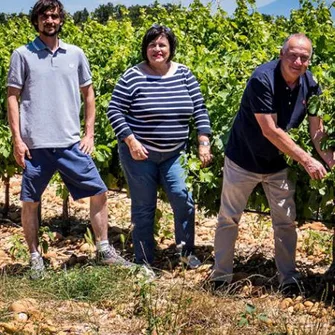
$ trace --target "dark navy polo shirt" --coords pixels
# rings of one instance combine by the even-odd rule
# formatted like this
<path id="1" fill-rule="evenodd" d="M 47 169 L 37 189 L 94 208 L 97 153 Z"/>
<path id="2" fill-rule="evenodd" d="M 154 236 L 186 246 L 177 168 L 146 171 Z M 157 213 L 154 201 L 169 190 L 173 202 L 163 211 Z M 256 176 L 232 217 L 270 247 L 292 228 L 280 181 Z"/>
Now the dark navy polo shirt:
<path id="1" fill-rule="evenodd" d="M 273 173 L 285 168 L 286 164 L 283 155 L 269 140 L 264 137 L 254 114 L 258 113 L 271 114 L 277 114 L 277 125 L 285 131 L 298 127 L 303 120 L 307 113 L 307 104 L 308 100 L 312 95 L 321 94 L 321 90 L 313 78 L 311 72 L 307 71 L 300 78 L 298 85 L 292 90 L 288 86 L 282 76 L 280 68 L 280 60 L 276 60 L 259 66 L 253 73 L 248 82 L 242 98 L 240 108 L 237 114 L 232 127 L 226 150 L 226 155 L 234 162 L 241 167 L 249 171 L 257 173 Z"/>

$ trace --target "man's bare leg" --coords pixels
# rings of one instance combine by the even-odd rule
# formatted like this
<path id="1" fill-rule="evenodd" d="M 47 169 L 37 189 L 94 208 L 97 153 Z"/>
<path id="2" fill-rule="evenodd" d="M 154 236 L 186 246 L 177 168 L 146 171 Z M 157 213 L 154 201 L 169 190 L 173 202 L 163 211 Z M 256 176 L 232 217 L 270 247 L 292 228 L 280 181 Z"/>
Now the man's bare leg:
<path id="1" fill-rule="evenodd" d="M 39 202 L 22 202 L 22 206 L 21 219 L 23 229 L 25 237 L 30 253 L 38 252 L 38 231 L 39 227 L 38 216 L 38 210 Z"/>
<path id="2" fill-rule="evenodd" d="M 90 199 L 90 216 L 92 227 L 94 231 L 96 241 L 98 242 L 108 240 L 108 214 L 107 201 L 107 197 L 106 192 L 98 195 L 92 196 Z"/>
<path id="3" fill-rule="evenodd" d="M 42 257 L 39 253 L 38 248 L 38 232 L 39 228 L 38 215 L 38 210 L 39 202 L 22 202 L 22 206 L 21 219 L 22 225 L 24 232 L 25 237 L 31 256 L 31 264 L 30 277 L 33 279 L 38 279 L 43 278 L 45 269 Z"/>
<path id="4" fill-rule="evenodd" d="M 98 257 L 102 263 L 107 264 L 116 264 L 125 266 L 129 266 L 134 265 L 127 261 L 116 253 L 114 247 L 109 244 L 108 237 L 108 216 L 107 197 L 107 193 L 97 195 L 90 197 L 90 213 L 91 223 L 94 231 L 96 242 L 97 249 L 98 253 Z"/>

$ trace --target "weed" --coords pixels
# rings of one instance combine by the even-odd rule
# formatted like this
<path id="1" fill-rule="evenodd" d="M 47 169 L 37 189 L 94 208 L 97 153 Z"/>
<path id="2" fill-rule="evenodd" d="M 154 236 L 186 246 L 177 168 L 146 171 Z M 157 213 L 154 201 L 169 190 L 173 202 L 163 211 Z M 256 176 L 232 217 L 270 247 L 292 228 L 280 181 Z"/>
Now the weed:
<path id="1" fill-rule="evenodd" d="M 254 305 L 247 303 L 244 312 L 240 314 L 240 319 L 237 325 L 241 327 L 249 325 L 250 323 L 256 321 L 254 320 L 259 320 L 265 322 L 269 322 L 270 319 L 268 317 L 265 313 L 258 313 L 256 312 L 256 308 Z"/>
<path id="2" fill-rule="evenodd" d="M 310 230 L 306 230 L 306 234 L 302 242 L 302 248 L 304 252 L 308 255 L 319 255 L 321 254 L 326 255 L 327 260 L 331 259 L 332 251 L 332 234 L 326 232 Z"/>
<path id="3" fill-rule="evenodd" d="M 156 334 L 159 335 L 165 334 L 174 335 L 181 334 L 187 322 L 185 324 L 185 316 L 187 319 L 187 311 L 193 300 L 189 297 L 185 297 L 186 287 L 185 282 L 164 288 L 157 286 L 157 283 L 153 282 L 144 281 L 139 283 L 139 287 L 138 296 L 139 300 L 138 311 L 140 315 L 144 315 L 147 323 L 146 335 Z"/>
<path id="4" fill-rule="evenodd" d="M 29 260 L 29 252 L 27 246 L 24 242 L 24 238 L 23 237 L 16 234 L 11 237 L 10 242 L 11 246 L 10 247 L 9 252 L 11 256 L 14 260 L 21 260 L 25 262 Z"/>
<path id="5" fill-rule="evenodd" d="M 87 226 L 86 233 L 84 235 L 85 242 L 94 247 L 95 247 L 94 237 L 90 228 L 88 227 Z"/>
<path id="6" fill-rule="evenodd" d="M 268 235 L 269 230 L 271 226 L 271 221 L 269 217 L 264 215 L 257 214 L 254 219 L 250 220 L 249 224 L 251 227 L 250 231 L 254 239 L 258 239 L 261 240 L 265 239 Z"/>
<path id="7" fill-rule="evenodd" d="M 48 252 L 49 248 L 50 241 L 54 241 L 55 238 L 53 234 L 48 226 L 43 226 L 39 228 L 38 237 L 40 247 L 41 251 L 42 254 L 46 254 Z"/>

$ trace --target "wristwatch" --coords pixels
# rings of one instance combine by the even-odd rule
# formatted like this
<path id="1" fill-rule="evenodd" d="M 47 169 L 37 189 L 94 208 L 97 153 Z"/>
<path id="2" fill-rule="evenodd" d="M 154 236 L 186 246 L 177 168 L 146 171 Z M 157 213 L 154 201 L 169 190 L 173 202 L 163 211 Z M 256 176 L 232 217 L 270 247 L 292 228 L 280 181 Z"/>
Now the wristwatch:
<path id="1" fill-rule="evenodd" d="M 199 141 L 199 145 L 206 146 L 210 146 L 210 142 L 208 141 Z"/>

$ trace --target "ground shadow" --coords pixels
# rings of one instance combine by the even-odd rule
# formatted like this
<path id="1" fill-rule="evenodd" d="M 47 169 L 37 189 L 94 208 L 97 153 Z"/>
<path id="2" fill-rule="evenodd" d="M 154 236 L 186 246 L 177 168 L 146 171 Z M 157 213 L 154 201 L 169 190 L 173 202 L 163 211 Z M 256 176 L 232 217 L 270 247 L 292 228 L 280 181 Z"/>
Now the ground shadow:
<path id="1" fill-rule="evenodd" d="M 234 289 L 230 293 L 239 294 L 248 284 L 252 289 L 252 294 L 258 295 L 269 293 L 279 292 L 279 283 L 277 277 L 277 269 L 273 258 L 266 257 L 262 252 L 244 255 L 237 255 L 234 260 L 234 274 L 233 285 Z M 335 298 L 335 270 L 327 275 L 317 274 L 313 273 L 311 266 L 301 263 L 299 269 L 303 275 L 303 282 L 305 293 L 305 297 L 314 301 L 321 301 L 328 305 L 332 305 Z M 48 227 L 50 232 L 56 232 L 62 235 L 62 239 L 70 239 L 69 246 L 73 243 L 72 239 L 83 239 L 87 242 L 91 243 L 95 243 L 94 236 L 89 220 L 79 220 L 75 217 L 70 217 L 69 220 L 65 220 L 61 216 L 42 221 L 42 226 Z M 158 245 L 155 251 L 155 260 L 152 267 L 158 274 L 162 271 L 172 272 L 179 267 L 184 267 L 180 261 L 180 256 L 174 243 L 169 246 L 162 248 Z M 121 228 L 117 226 L 109 226 L 108 233 L 109 240 L 121 255 L 130 261 L 134 261 L 134 257 L 131 233 L 130 228 Z M 84 255 L 77 250 L 71 249 L 68 254 L 69 256 L 61 265 L 62 268 L 69 268 L 77 266 L 97 265 L 93 255 Z M 211 272 L 211 268 L 214 264 L 213 253 L 213 246 L 205 245 L 198 245 L 195 249 L 195 253 L 202 263 L 208 265 L 208 276 Z M 24 275 L 29 267 L 21 264 L 8 264 L 1 268 L 0 275 Z M 11 226 L 18 226 L 14 221 L 1 219 L 0 224 Z M 94 240 L 87 241 L 87 233 L 89 229 Z M 56 248 L 59 241 L 51 241 L 50 245 Z M 324 261 L 322 260 L 318 263 L 313 264 L 313 266 L 324 266 Z M 204 288 L 203 282 L 199 288 Z"/>
<path id="2" fill-rule="evenodd" d="M 5 224 L 8 223 L 12 222 L 14 225 L 19 226 L 18 224 L 20 223 L 21 219 L 21 206 L 18 206 L 11 204 L 8 210 L 8 212 L 5 211 L 4 203 L 1 203 L 0 201 L 0 215 L 1 213 L 0 222 L 0 226 Z"/>

